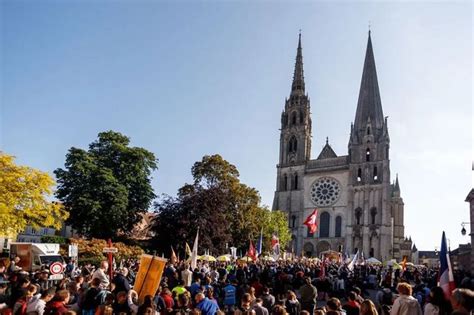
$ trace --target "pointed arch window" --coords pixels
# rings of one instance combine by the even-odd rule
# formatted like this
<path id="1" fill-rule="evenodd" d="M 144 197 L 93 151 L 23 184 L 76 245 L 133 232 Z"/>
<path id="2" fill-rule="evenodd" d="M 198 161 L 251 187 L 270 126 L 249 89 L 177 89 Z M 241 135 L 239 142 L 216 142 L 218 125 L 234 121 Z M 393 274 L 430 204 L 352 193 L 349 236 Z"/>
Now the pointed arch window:
<path id="1" fill-rule="evenodd" d="M 297 123 L 297 113 L 295 112 L 293 112 L 291 118 L 292 125 L 296 125 Z"/>
<path id="2" fill-rule="evenodd" d="M 341 216 L 337 216 L 335 222 L 335 237 L 341 237 L 342 225 L 342 220 Z"/>
<path id="3" fill-rule="evenodd" d="M 294 176 L 294 190 L 298 190 L 298 176 L 296 173 Z"/>
<path id="4" fill-rule="evenodd" d="M 373 208 L 372 207 L 370 212 L 371 216 L 371 224 L 375 224 L 376 220 L 377 209 L 374 207 Z"/>
<path id="5" fill-rule="evenodd" d="M 295 136 L 292 136 L 289 142 L 289 146 L 288 147 L 289 153 L 295 153 L 297 150 L 297 140 Z"/>
<path id="6" fill-rule="evenodd" d="M 361 182 L 362 178 L 362 169 L 360 168 L 358 169 L 357 178 L 357 182 Z"/>
<path id="7" fill-rule="evenodd" d="M 330 214 L 327 212 L 323 212 L 320 217 L 320 231 L 319 236 L 322 237 L 329 237 L 330 219 Z"/>
<path id="8" fill-rule="evenodd" d="M 367 148 L 366 153 L 366 161 L 369 162 L 370 160 L 370 154 L 371 156 L 370 148 Z"/>
<path id="9" fill-rule="evenodd" d="M 359 225 L 361 225 L 362 210 L 359 206 L 355 211 L 356 224 Z"/>
<path id="10" fill-rule="evenodd" d="M 378 173 L 377 166 L 374 166 L 373 173 L 373 180 L 376 181 L 378 180 Z"/>
<path id="11" fill-rule="evenodd" d="M 370 135 L 371 133 L 370 126 L 368 126 L 367 129 L 367 135 Z"/>

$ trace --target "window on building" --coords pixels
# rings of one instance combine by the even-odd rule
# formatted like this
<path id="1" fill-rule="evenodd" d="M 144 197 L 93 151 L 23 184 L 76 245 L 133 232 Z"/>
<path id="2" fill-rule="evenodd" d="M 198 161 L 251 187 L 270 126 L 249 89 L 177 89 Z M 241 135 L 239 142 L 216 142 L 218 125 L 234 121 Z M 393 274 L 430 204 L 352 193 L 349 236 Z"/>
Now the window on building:
<path id="1" fill-rule="evenodd" d="M 367 148 L 366 153 L 366 160 L 367 162 L 370 161 L 370 157 L 371 153 L 369 148 Z"/>
<path id="2" fill-rule="evenodd" d="M 293 228 L 296 227 L 296 216 L 294 215 L 291 217 L 292 221 L 291 219 L 292 225 Z"/>
<path id="3" fill-rule="evenodd" d="M 360 167 L 358 170 L 357 177 L 357 181 L 360 182 L 361 182 L 362 176 L 362 171 Z"/>
<path id="4" fill-rule="evenodd" d="M 370 248 L 369 255 L 369 257 L 374 257 L 374 248 Z"/>
<path id="5" fill-rule="evenodd" d="M 294 137 L 290 137 L 292 138 L 290 139 L 288 148 L 290 153 L 293 153 L 297 151 L 297 140 L 295 136 L 292 136 Z"/>
<path id="6" fill-rule="evenodd" d="M 342 224 L 342 220 L 341 216 L 337 216 L 336 218 L 335 227 L 335 237 L 341 237 Z"/>
<path id="7" fill-rule="evenodd" d="M 298 190 L 298 176 L 296 173 L 294 176 L 294 190 Z"/>
<path id="8" fill-rule="evenodd" d="M 370 212 L 371 216 L 371 224 L 375 224 L 376 220 L 377 209 L 374 207 L 373 207 Z"/>
<path id="9" fill-rule="evenodd" d="M 292 125 L 296 125 L 297 121 L 297 114 L 298 113 L 294 112 L 292 114 Z"/>
<path id="10" fill-rule="evenodd" d="M 361 225 L 361 218 L 362 214 L 362 210 L 360 207 L 356 209 L 355 212 L 356 223 L 357 225 Z"/>
<path id="11" fill-rule="evenodd" d="M 373 174 L 373 178 L 375 182 L 378 178 L 377 166 L 374 166 Z"/>
<path id="12" fill-rule="evenodd" d="M 286 191 L 288 186 L 288 178 L 286 174 L 284 176 L 283 190 Z"/>
<path id="13" fill-rule="evenodd" d="M 370 130 L 370 126 L 368 126 L 367 129 L 367 135 L 370 135 L 371 131 Z"/>
<path id="14" fill-rule="evenodd" d="M 330 214 L 327 212 L 323 212 L 320 217 L 320 231 L 319 236 L 322 237 L 329 237 L 330 223 Z"/>
<path id="15" fill-rule="evenodd" d="M 300 111 L 300 124 L 303 124 L 304 122 L 304 116 L 302 111 Z"/>

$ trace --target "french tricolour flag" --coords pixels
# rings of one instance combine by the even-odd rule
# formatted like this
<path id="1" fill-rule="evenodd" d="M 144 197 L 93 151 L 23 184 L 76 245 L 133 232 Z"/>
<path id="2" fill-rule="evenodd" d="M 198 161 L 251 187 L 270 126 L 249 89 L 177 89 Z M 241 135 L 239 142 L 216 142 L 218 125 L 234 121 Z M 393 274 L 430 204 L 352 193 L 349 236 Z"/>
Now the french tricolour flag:
<path id="1" fill-rule="evenodd" d="M 440 254 L 439 258 L 440 258 L 439 282 L 439 286 L 444 290 L 445 296 L 449 299 L 453 290 L 455 289 L 455 284 L 451 265 L 450 260 L 449 253 L 447 249 L 447 245 L 445 233 L 443 230 L 442 238 Z"/>

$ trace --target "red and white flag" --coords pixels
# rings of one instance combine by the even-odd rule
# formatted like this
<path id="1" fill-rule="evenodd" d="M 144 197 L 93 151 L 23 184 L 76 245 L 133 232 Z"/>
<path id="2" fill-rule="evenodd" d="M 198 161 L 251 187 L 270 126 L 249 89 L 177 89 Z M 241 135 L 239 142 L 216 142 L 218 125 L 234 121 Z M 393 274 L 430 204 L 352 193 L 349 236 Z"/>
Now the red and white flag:
<path id="1" fill-rule="evenodd" d="M 317 228 L 317 222 L 318 210 L 316 209 L 308 216 L 303 224 L 307 226 L 309 230 L 309 233 L 313 234 L 316 232 Z"/>
<path id="2" fill-rule="evenodd" d="M 257 259 L 257 255 L 256 250 L 254 246 L 252 241 L 250 239 L 249 249 L 247 253 L 247 256 L 251 258 L 255 261 Z"/>

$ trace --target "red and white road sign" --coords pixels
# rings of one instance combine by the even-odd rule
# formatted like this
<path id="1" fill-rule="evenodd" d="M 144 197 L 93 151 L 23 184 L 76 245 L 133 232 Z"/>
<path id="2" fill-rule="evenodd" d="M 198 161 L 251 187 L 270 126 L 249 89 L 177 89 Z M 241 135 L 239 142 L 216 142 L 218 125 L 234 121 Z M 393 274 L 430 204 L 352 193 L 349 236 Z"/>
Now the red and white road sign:
<path id="1" fill-rule="evenodd" d="M 50 265 L 50 273 L 53 275 L 62 273 L 64 270 L 64 268 L 61 262 L 55 262 Z"/>

